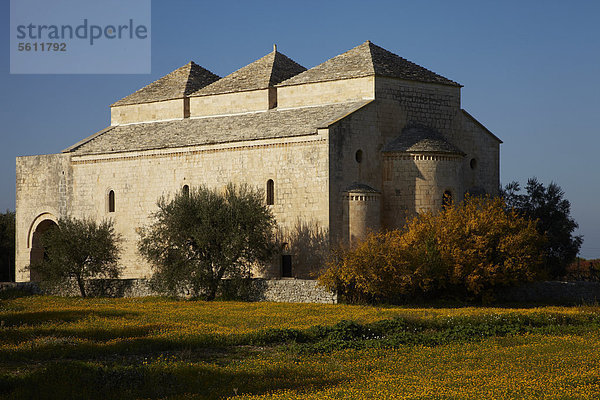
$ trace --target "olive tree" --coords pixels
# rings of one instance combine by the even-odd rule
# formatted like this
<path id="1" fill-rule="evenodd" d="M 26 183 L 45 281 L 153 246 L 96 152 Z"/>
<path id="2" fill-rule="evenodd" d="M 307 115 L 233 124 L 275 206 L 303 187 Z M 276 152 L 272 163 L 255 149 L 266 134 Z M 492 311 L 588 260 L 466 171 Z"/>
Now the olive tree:
<path id="1" fill-rule="evenodd" d="M 72 280 L 76 281 L 82 297 L 86 297 L 86 289 L 85 280 L 95 278 L 119 278 L 122 269 L 118 264 L 122 240 L 121 236 L 115 232 L 113 221 L 105 220 L 99 223 L 91 219 L 62 218 L 58 220 L 58 225 L 52 227 L 45 233 L 41 240 L 45 250 L 44 259 L 38 264 L 29 266 L 29 269 L 35 269 L 44 283 L 53 286 L 67 284 Z"/>
<path id="2" fill-rule="evenodd" d="M 269 208 L 264 205 L 262 192 L 246 186 L 236 186 L 230 183 L 223 193 L 203 186 L 176 193 L 172 198 L 162 196 L 157 202 L 158 210 L 152 214 L 152 223 L 148 226 L 140 229 L 139 252 L 152 265 L 153 273 L 151 283 L 156 290 L 173 295 L 188 291 L 191 296 L 211 300 L 215 298 L 222 284 L 223 278 L 250 278 L 251 267 L 263 264 L 269 260 L 275 249 L 273 232 L 275 220 Z"/>
<path id="3" fill-rule="evenodd" d="M 566 273 L 568 265 L 575 260 L 583 241 L 582 236 L 574 235 L 574 231 L 578 228 L 578 224 L 571 216 L 571 203 L 564 198 L 565 192 L 556 183 L 552 182 L 546 187 L 534 177 L 529 179 L 525 187 L 525 193 L 521 193 L 521 188 L 518 182 L 511 182 L 501 189 L 501 194 L 504 198 L 508 208 L 514 209 L 519 214 L 535 222 L 538 232 L 547 238 L 544 248 L 544 269 L 548 278 L 562 278 Z"/>

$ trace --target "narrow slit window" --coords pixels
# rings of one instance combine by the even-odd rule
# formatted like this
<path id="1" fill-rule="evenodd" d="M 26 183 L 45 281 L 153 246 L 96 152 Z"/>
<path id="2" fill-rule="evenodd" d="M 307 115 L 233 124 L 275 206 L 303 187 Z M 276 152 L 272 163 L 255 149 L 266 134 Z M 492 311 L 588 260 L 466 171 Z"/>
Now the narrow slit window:
<path id="1" fill-rule="evenodd" d="M 184 185 L 182 189 L 182 192 L 185 197 L 188 197 L 189 195 L 189 187 L 188 185 Z"/>
<path id="2" fill-rule="evenodd" d="M 266 195 L 266 201 L 267 205 L 273 205 L 274 203 L 274 181 L 270 178 L 267 182 Z"/>
<path id="3" fill-rule="evenodd" d="M 113 190 L 110 190 L 108 196 L 108 211 L 111 212 L 115 212 L 115 194 Z"/>

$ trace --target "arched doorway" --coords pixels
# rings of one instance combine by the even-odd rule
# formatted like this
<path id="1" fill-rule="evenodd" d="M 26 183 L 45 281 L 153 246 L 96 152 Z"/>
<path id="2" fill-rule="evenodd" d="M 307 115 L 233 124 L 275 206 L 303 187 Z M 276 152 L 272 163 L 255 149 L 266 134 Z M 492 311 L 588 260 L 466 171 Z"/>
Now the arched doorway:
<path id="1" fill-rule="evenodd" d="M 50 228 L 58 226 L 55 221 L 49 219 L 45 219 L 38 224 L 33 233 L 31 239 L 30 262 L 31 269 L 30 270 L 30 281 L 38 281 L 40 277 L 35 270 L 35 266 L 43 261 L 46 256 L 46 252 L 42 242 L 42 237 Z"/>

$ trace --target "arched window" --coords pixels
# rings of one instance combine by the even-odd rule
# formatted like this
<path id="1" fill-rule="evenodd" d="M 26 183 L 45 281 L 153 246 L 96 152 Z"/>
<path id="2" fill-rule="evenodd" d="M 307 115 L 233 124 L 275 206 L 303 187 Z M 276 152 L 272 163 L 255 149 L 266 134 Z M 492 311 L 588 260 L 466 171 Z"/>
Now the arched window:
<path id="1" fill-rule="evenodd" d="M 188 185 L 184 185 L 182 189 L 182 192 L 185 197 L 188 197 L 189 195 L 189 187 Z"/>
<path id="2" fill-rule="evenodd" d="M 355 159 L 357 163 L 361 163 L 363 158 L 363 154 L 362 150 L 357 150 L 355 154 Z"/>
<path id="3" fill-rule="evenodd" d="M 274 203 L 274 182 L 271 178 L 267 181 L 266 194 L 266 201 L 267 205 L 273 205 Z"/>
<path id="4" fill-rule="evenodd" d="M 115 194 L 113 190 L 110 190 L 108 196 L 108 212 L 115 212 Z"/>
<path id="5" fill-rule="evenodd" d="M 451 191 L 447 190 L 446 190 L 443 195 L 442 198 L 442 208 L 444 208 L 452 205 L 453 200 L 452 193 Z"/>

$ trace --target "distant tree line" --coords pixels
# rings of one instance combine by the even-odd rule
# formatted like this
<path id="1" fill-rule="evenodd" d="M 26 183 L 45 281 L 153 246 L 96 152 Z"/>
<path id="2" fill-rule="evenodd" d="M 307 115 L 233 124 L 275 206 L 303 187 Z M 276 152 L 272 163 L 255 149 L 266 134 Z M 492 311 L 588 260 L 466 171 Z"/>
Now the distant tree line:
<path id="1" fill-rule="evenodd" d="M 0 214 L 0 281 L 6 282 L 15 280 L 15 212 L 7 211 Z"/>

